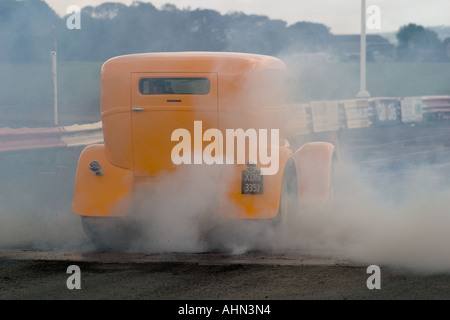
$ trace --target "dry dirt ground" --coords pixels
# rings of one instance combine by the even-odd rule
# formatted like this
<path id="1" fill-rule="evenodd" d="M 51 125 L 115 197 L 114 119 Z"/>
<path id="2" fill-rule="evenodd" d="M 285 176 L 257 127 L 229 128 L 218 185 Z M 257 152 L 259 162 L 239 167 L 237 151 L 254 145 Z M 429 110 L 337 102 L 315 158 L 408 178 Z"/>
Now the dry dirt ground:
<path id="1" fill-rule="evenodd" d="M 380 266 L 380 289 L 368 289 L 367 282 L 372 273 L 368 273 L 367 266 L 361 266 L 329 259 L 304 256 L 291 256 L 248 254 L 229 257 L 218 254 L 178 254 L 154 255 L 90 253 L 85 256 L 71 253 L 64 253 L 13 251 L 1 251 L 0 270 L 0 299 L 66 299 L 175 300 L 182 302 L 186 300 L 256 300 L 260 301 L 283 300 L 335 300 L 450 299 L 450 273 L 424 275 Z M 74 274 L 68 269 L 73 264 L 80 268 L 80 289 L 69 289 L 66 282 Z"/>

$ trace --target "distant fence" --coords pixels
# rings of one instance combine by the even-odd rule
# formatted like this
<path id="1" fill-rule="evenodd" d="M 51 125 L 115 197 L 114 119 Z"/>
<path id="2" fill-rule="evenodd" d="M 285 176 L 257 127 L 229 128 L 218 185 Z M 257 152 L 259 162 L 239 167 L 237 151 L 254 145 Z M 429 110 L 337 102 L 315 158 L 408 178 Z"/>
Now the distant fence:
<path id="1" fill-rule="evenodd" d="M 288 110 L 289 118 L 286 129 L 288 136 L 306 135 L 313 133 L 330 132 L 337 131 L 341 129 L 348 129 L 361 128 L 373 126 L 380 127 L 398 125 L 402 123 L 419 123 L 425 120 L 435 120 L 450 119 L 450 96 L 424 96 L 420 97 L 406 97 L 402 98 L 388 97 L 382 97 L 363 99 L 337 100 L 327 101 L 313 101 L 308 103 L 298 104 L 288 104 Z"/>

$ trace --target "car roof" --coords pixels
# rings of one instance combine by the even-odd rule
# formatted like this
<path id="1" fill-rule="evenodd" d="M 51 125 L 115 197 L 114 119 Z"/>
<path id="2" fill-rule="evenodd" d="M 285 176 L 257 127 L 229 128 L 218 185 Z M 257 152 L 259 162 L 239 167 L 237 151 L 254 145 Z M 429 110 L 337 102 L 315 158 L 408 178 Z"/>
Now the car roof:
<path id="1" fill-rule="evenodd" d="M 240 72 L 247 70 L 266 68 L 271 69 L 285 69 L 285 65 L 283 61 L 275 57 L 271 56 L 257 54 L 228 52 L 193 52 L 160 52 L 132 54 L 119 56 L 112 58 L 105 62 L 103 68 L 113 67 L 117 67 L 123 70 L 123 68 L 132 72 L 234 72 Z"/>

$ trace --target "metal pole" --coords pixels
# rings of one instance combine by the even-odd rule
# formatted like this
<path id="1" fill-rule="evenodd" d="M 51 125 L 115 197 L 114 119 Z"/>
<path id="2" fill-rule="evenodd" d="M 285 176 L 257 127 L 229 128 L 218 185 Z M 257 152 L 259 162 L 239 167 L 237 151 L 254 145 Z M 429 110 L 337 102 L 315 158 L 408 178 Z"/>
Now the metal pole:
<path id="1" fill-rule="evenodd" d="M 357 95 L 357 97 L 370 97 L 370 93 L 366 89 L 366 0 L 361 0 L 361 29 L 360 52 L 360 90 Z"/>
<path id="2" fill-rule="evenodd" d="M 57 75 L 57 55 L 56 51 L 51 51 L 52 57 L 52 68 L 54 96 L 53 95 L 54 107 L 54 125 L 57 126 L 58 124 L 58 102 Z"/>

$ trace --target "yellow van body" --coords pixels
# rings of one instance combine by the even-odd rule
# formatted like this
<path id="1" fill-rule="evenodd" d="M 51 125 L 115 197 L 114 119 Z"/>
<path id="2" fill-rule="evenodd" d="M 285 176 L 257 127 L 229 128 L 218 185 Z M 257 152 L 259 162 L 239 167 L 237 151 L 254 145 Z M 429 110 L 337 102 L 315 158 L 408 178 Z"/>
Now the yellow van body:
<path id="1" fill-rule="evenodd" d="M 263 176 L 262 192 L 243 193 L 243 172 L 248 169 L 249 162 L 239 163 L 236 150 L 231 155 L 223 145 L 223 158 L 232 157 L 229 164 L 211 164 L 214 168 L 211 189 L 220 185 L 226 191 L 216 198 L 214 213 L 221 217 L 235 219 L 272 219 L 279 216 L 282 194 L 283 176 L 295 181 L 295 191 L 300 205 L 321 204 L 326 203 L 330 196 L 331 171 L 334 146 L 323 142 L 308 143 L 297 150 L 291 150 L 285 138 L 284 127 L 287 122 L 286 94 L 285 90 L 286 66 L 282 60 L 269 56 L 239 53 L 211 52 L 175 52 L 136 54 L 115 57 L 104 63 L 101 73 L 101 111 L 104 139 L 104 144 L 87 146 L 80 155 L 76 176 L 72 210 L 76 215 L 92 217 L 110 217 L 127 216 L 132 213 L 138 198 L 134 196 L 143 188 L 150 193 L 165 178 L 190 166 L 208 166 L 208 164 L 175 164 L 172 157 L 174 148 L 181 142 L 173 138 L 174 131 L 178 129 L 187 130 L 192 138 L 192 151 L 201 155 L 210 142 L 204 141 L 200 144 L 193 141 L 210 129 L 217 129 L 225 135 L 226 130 L 255 130 L 254 132 L 277 130 L 279 141 L 270 141 L 269 151 L 278 153 L 279 164 L 277 173 Z M 101 167 L 101 173 L 90 171 L 90 164 L 96 160 Z M 256 163 L 257 170 L 264 170 L 267 164 Z M 164 88 L 155 89 L 159 80 Z"/>

